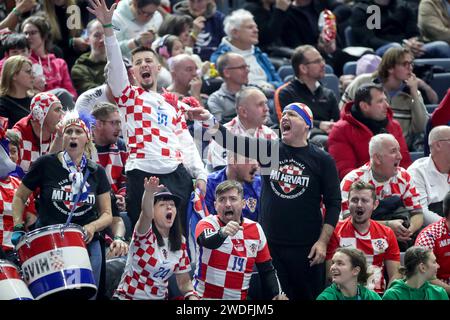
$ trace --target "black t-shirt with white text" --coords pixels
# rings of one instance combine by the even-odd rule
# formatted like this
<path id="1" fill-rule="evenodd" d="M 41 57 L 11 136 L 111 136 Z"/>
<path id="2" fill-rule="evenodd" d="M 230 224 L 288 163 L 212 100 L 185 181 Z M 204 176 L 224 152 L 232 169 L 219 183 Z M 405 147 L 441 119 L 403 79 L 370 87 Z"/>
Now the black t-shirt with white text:
<path id="1" fill-rule="evenodd" d="M 39 187 L 38 210 L 38 218 L 37 227 L 41 227 L 56 224 L 62 224 L 66 222 L 71 210 L 72 188 L 72 183 L 68 180 L 69 172 L 62 165 L 56 154 L 43 155 L 31 165 L 30 171 L 25 176 L 22 181 L 25 186 L 31 190 L 35 190 Z M 104 169 L 93 162 L 89 160 L 87 166 L 90 173 L 86 183 L 89 195 L 83 203 L 79 203 L 74 212 L 71 222 L 83 226 L 97 219 L 98 213 L 96 202 L 96 196 L 103 194 L 110 191 L 110 186 Z"/>

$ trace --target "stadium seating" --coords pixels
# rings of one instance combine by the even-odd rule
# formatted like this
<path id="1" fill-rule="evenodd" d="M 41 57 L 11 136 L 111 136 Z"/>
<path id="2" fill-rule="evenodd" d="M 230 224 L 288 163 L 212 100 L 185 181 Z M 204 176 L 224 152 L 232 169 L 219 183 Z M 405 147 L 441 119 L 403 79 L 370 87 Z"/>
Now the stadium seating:
<path id="1" fill-rule="evenodd" d="M 335 94 L 337 100 L 339 101 L 340 97 L 339 82 L 339 80 L 337 76 L 333 74 L 326 74 L 324 78 L 321 81 L 323 85 L 327 88 L 332 90 Z"/>
<path id="2" fill-rule="evenodd" d="M 436 92 L 439 98 L 439 101 L 441 101 L 445 95 L 450 86 L 450 73 L 436 73 L 431 81 L 430 85 Z"/>
<path id="3" fill-rule="evenodd" d="M 413 162 L 418 159 L 424 157 L 424 155 L 423 151 L 412 151 L 414 152 L 410 152 L 410 155 L 411 159 Z"/>
<path id="4" fill-rule="evenodd" d="M 439 58 L 434 59 L 416 59 L 414 60 L 414 64 L 419 65 L 423 65 L 425 64 L 439 66 L 443 68 L 448 72 L 450 72 L 450 58 Z"/>
<path id="5" fill-rule="evenodd" d="M 435 109 L 437 108 L 438 104 L 427 104 L 426 107 L 428 113 L 431 114 L 432 114 Z"/>
<path id="6" fill-rule="evenodd" d="M 343 67 L 343 74 L 346 75 L 355 75 L 356 73 L 356 68 L 357 64 L 356 61 L 348 61 L 350 62 L 346 62 Z"/>
<path id="7" fill-rule="evenodd" d="M 352 46 L 353 44 L 353 39 L 352 30 L 351 26 L 347 26 L 344 31 L 346 46 Z"/>

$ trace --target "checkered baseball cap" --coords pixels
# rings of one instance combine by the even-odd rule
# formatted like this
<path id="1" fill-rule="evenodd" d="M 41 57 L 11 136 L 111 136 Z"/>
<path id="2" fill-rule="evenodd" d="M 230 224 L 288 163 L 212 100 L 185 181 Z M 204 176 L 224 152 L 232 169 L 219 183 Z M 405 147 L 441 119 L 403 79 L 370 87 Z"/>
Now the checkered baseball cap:
<path id="1" fill-rule="evenodd" d="M 283 113 L 289 110 L 295 111 L 306 123 L 309 127 L 311 130 L 313 127 L 313 115 L 311 109 L 306 105 L 302 103 L 295 102 L 288 105 L 284 108 Z"/>
<path id="2" fill-rule="evenodd" d="M 57 96 L 51 93 L 47 92 L 41 92 L 34 96 L 31 102 L 31 115 L 33 120 L 37 120 L 42 126 L 46 116 L 49 110 L 53 104 L 57 103 L 61 103 Z"/>

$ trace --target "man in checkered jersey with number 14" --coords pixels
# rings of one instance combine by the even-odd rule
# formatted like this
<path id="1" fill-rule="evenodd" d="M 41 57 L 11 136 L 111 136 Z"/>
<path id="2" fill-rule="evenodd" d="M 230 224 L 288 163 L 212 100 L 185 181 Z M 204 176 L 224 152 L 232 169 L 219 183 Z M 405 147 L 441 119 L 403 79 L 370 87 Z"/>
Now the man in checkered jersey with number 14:
<path id="1" fill-rule="evenodd" d="M 286 296 L 282 291 L 276 272 L 273 266 L 266 239 L 262 228 L 258 223 L 242 217 L 242 211 L 245 205 L 245 201 L 243 197 L 243 188 L 240 183 L 232 180 L 226 180 L 216 187 L 215 204 L 217 215 L 211 215 L 201 220 L 197 225 L 195 235 L 200 248 L 197 252 L 197 259 L 198 263 L 194 276 L 194 288 L 203 299 L 219 299 L 246 300 L 254 265 L 256 264 L 264 288 L 268 290 L 265 295 L 275 300 L 287 300 Z"/>
<path id="2" fill-rule="evenodd" d="M 120 47 L 113 30 L 112 19 L 116 4 L 112 5 L 110 9 L 107 8 L 104 0 L 92 0 L 88 9 L 102 23 L 105 33 L 105 44 L 108 62 L 108 84 L 121 113 L 122 120 L 125 124 L 124 136 L 130 153 L 125 166 L 127 178 L 127 211 L 134 227 L 140 214 L 144 177 L 155 176 L 159 178 L 163 184 L 171 186 L 178 186 L 171 191 L 182 199 L 179 212 L 182 221 L 185 222 L 185 213 L 192 189 L 192 178 L 196 178 L 196 186 L 206 193 L 206 182 L 207 174 L 198 151 L 187 127 L 182 105 L 177 99 L 170 100 L 168 93 L 164 97 L 156 92 L 156 77 L 160 67 L 157 55 L 149 48 L 139 47 L 132 51 L 132 71 L 136 80 L 137 87 L 130 84 L 122 58 Z"/>

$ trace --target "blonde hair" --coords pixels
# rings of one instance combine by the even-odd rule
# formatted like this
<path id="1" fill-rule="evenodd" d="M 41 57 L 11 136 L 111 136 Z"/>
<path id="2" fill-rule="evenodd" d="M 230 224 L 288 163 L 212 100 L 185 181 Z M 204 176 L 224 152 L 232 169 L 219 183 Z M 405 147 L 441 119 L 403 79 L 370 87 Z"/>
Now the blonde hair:
<path id="1" fill-rule="evenodd" d="M 27 63 L 32 67 L 32 62 L 27 58 L 20 55 L 15 55 L 17 56 L 12 56 L 7 59 L 4 63 L 2 69 L 0 84 L 0 96 L 4 96 L 10 94 L 13 89 L 14 82 L 13 78 L 16 74 L 20 72 L 24 64 Z"/>
<path id="2" fill-rule="evenodd" d="M 52 0 L 44 0 L 44 10 L 48 17 L 48 22 L 51 28 L 52 39 L 56 41 L 58 41 L 62 40 L 61 30 L 58 21 L 55 10 L 55 5 Z M 66 0 L 66 8 L 71 6 L 72 5 L 76 5 L 76 0 Z M 69 32 L 71 36 L 72 37 L 76 36 L 78 30 L 74 29 L 70 29 Z"/>

